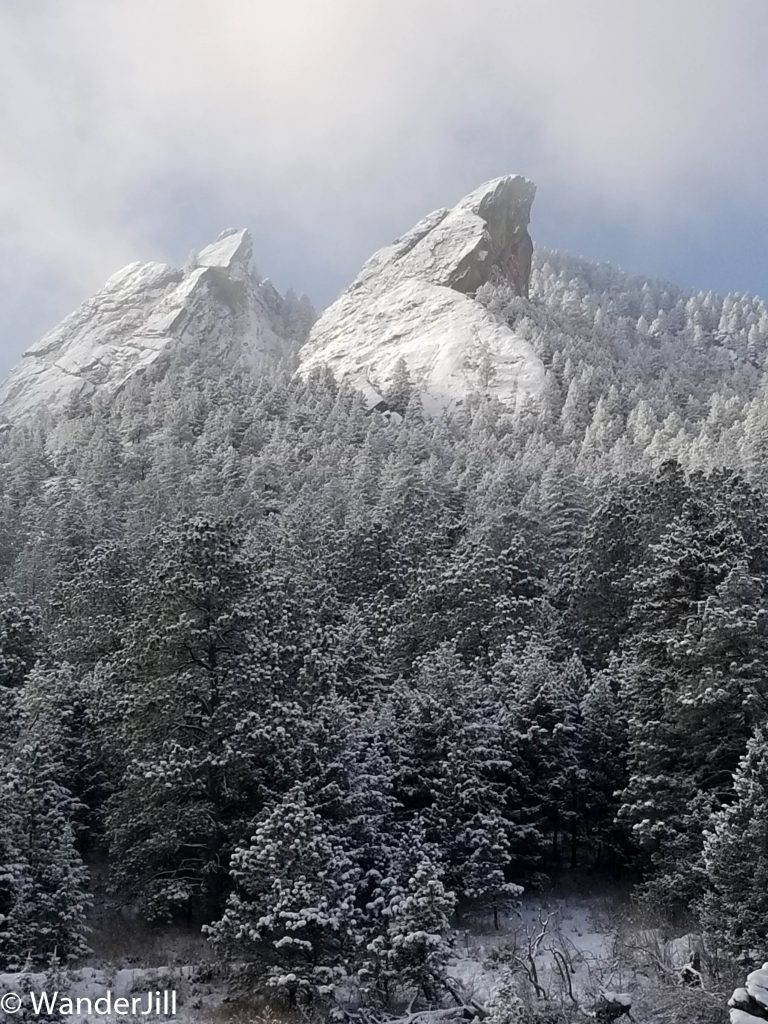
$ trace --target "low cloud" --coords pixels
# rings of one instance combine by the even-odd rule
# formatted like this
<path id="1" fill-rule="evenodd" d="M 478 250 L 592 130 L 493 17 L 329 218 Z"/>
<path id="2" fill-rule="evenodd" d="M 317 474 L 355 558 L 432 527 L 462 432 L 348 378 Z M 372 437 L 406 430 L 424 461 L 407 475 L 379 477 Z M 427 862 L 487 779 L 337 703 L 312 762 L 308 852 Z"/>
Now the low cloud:
<path id="1" fill-rule="evenodd" d="M 58 316 L 130 258 L 178 258 L 236 218 L 254 227 L 259 265 L 325 301 L 370 251 L 432 207 L 449 202 L 485 178 L 510 171 L 525 173 L 540 183 L 538 212 L 548 231 L 597 219 L 649 237 L 719 221 L 718 209 L 739 206 L 766 212 L 764 180 L 768 148 L 768 10 L 762 0 L 678 0 L 673 4 L 632 0 L 477 0 L 386 0 L 226 0 L 220 5 L 194 0 L 69 0 L 65 3 L 5 5 L 0 12 L 0 80 L 2 87 L 0 170 L 0 291 L 8 296 L 0 360 L 13 360 L 46 315 Z"/>

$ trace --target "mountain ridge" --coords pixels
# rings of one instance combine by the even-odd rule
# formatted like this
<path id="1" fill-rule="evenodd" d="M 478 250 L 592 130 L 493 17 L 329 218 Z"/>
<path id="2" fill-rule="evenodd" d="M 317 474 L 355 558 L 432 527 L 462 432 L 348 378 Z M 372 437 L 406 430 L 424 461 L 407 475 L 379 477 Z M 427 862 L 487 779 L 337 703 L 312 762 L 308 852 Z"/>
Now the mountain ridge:
<path id="1" fill-rule="evenodd" d="M 755 297 L 697 292 L 586 259 L 532 245 L 528 227 L 536 187 L 527 179 L 512 174 L 481 185 L 451 207 L 435 210 L 390 244 L 379 249 L 316 322 L 310 302 L 288 290 L 284 295 L 250 268 L 253 243 L 247 230 L 228 229 L 180 269 L 162 262 L 133 263 L 112 275 L 101 289 L 30 348 L 0 387 L 0 422 L 12 424 L 42 411 L 57 417 L 73 401 L 114 395 L 134 376 L 158 364 L 161 355 L 191 342 L 205 345 L 225 363 L 260 364 L 263 359 L 297 354 L 300 378 L 322 367 L 361 392 L 368 409 L 387 407 L 387 392 L 396 376 L 406 374 L 428 412 L 488 399 L 500 400 L 508 412 L 534 411 L 549 416 L 547 394 L 567 386 L 589 394 L 588 411 L 621 379 L 654 395 L 649 371 L 688 379 L 678 366 L 681 359 L 701 363 L 702 399 L 735 371 L 743 395 L 751 395 L 764 362 L 768 324 L 765 303 Z M 573 350 L 571 368 L 552 363 L 552 352 Z M 574 336 L 563 349 L 559 334 Z"/>

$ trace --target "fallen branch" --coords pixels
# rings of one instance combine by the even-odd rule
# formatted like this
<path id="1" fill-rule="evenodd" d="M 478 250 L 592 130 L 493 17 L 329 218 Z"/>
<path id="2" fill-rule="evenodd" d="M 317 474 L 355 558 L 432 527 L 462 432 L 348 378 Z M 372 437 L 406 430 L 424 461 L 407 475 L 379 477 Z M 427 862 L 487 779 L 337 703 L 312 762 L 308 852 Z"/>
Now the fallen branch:
<path id="1" fill-rule="evenodd" d="M 466 1017 L 482 1020 L 489 1015 L 486 1007 L 475 999 L 464 992 L 463 987 L 456 979 L 446 978 L 444 984 L 451 997 L 456 1001 L 458 1008 L 462 1009 Z"/>

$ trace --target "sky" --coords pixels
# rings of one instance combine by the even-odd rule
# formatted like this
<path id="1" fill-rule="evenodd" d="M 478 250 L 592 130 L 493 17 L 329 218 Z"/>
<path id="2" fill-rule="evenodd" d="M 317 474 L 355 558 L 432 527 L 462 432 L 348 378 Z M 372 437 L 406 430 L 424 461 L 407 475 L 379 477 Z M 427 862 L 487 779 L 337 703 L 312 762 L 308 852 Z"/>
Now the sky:
<path id="1" fill-rule="evenodd" d="M 432 209 L 450 204 L 485 180 L 507 173 L 525 174 L 539 187 L 530 230 L 535 241 L 699 289 L 768 292 L 768 4 L 761 0 L 354 0 L 0 0 L 0 375 L 11 367 L 25 349 L 128 261 L 157 259 L 179 264 L 229 226 L 251 228 L 258 271 L 326 305 L 354 275 L 367 257 Z"/>

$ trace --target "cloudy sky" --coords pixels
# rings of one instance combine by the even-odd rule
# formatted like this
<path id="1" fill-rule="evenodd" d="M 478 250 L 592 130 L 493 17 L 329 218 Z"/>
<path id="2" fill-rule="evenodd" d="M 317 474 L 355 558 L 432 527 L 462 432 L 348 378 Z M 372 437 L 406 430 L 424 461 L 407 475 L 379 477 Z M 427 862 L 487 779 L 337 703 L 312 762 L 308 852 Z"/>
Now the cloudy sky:
<path id="1" fill-rule="evenodd" d="M 768 293 L 768 9 L 764 0 L 371 0 L 0 0 L 0 371 L 116 269 L 134 258 L 180 261 L 230 225 L 252 228 L 259 271 L 309 294 L 319 306 L 333 297 L 368 255 L 435 206 L 448 205 L 483 180 L 510 172 L 523 173 L 539 184 L 532 229 L 535 240 L 697 287 Z"/>

